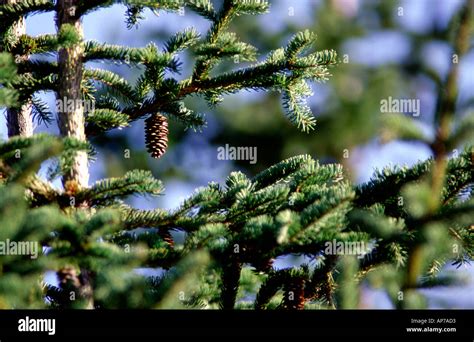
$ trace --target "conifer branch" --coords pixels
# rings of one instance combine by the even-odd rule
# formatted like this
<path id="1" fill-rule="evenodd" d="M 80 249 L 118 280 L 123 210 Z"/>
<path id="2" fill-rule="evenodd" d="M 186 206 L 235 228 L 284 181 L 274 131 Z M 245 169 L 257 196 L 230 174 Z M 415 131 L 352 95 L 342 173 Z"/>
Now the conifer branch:
<path id="1" fill-rule="evenodd" d="M 436 214 L 443 202 L 443 190 L 447 169 L 446 152 L 447 144 L 451 130 L 452 120 L 455 114 L 456 106 L 456 102 L 458 91 L 457 87 L 458 71 L 458 63 L 453 63 L 450 68 L 444 87 L 445 89 L 440 88 L 438 99 L 438 110 L 435 116 L 435 122 L 437 130 L 435 140 L 432 145 L 434 156 L 431 184 L 432 194 L 429 204 L 429 212 L 431 215 Z M 459 27 L 457 29 L 453 46 L 455 53 L 459 59 L 467 52 L 470 40 L 470 32 L 472 29 L 472 24 L 471 19 L 474 6 L 474 0 L 466 0 L 459 12 Z M 402 288 L 409 291 L 416 287 L 419 275 L 422 271 L 422 248 L 421 244 L 416 244 L 410 251 L 407 264 L 407 272 L 403 283 Z M 458 19 L 455 15 L 455 20 Z"/>
<path id="2" fill-rule="evenodd" d="M 50 11 L 54 10 L 54 2 L 50 0 L 23 0 L 19 1 L 15 0 L 3 0 L 0 4 L 0 14 L 2 18 L 2 22 L 0 24 L 0 31 L 4 32 L 11 26 L 16 22 L 21 20 L 21 18 L 35 13 L 40 12 Z"/>
<path id="3" fill-rule="evenodd" d="M 131 121 L 136 120 L 150 114 L 158 112 L 166 112 L 166 108 L 187 96 L 197 94 L 205 95 L 208 91 L 213 91 L 221 93 L 232 93 L 244 89 L 252 89 L 256 90 L 267 89 L 277 89 L 286 88 L 298 77 L 300 72 L 307 73 L 303 75 L 312 79 L 320 80 L 324 80 L 327 75 L 326 65 L 332 65 L 336 63 L 336 53 L 331 51 L 328 55 L 324 54 L 318 54 L 313 58 L 302 61 L 295 62 L 287 61 L 270 61 L 251 67 L 235 71 L 214 77 L 198 80 L 192 78 L 183 81 L 169 90 L 170 83 L 163 83 L 157 90 L 158 93 L 166 94 L 152 101 L 145 101 L 141 106 L 125 108 L 123 112 L 129 115 Z M 314 121 L 306 109 L 300 116 L 297 110 L 295 116 L 301 119 L 295 119 L 299 124 L 301 128 L 307 129 L 313 126 Z M 91 136 L 101 132 L 93 125 L 87 126 L 87 134 Z M 283 72 L 292 72 L 295 76 L 285 76 Z M 290 110 L 298 108 L 294 104 Z M 292 91 L 299 91 L 295 87 Z"/>
<path id="4" fill-rule="evenodd" d="M 163 190 L 162 182 L 154 178 L 149 171 L 134 170 L 124 175 L 124 177 L 114 179 L 113 178 L 100 181 L 76 195 L 81 199 L 88 200 L 92 206 L 105 203 L 110 199 L 115 199 L 132 194 L 140 194 L 159 195 Z"/>
<path id="5" fill-rule="evenodd" d="M 10 41 L 2 43 L 14 54 L 17 63 L 28 60 L 28 55 L 25 53 L 15 53 L 14 45 L 17 45 L 22 35 L 26 34 L 26 26 L 24 16 L 18 16 L 19 11 L 21 14 L 23 7 L 21 6 L 36 5 L 28 2 L 24 4 L 18 3 L 17 0 L 2 0 L 0 3 L 2 6 L 0 9 L 0 13 L 2 16 L 2 25 L 7 25 L 11 23 L 11 33 L 8 39 Z M 33 135 L 32 108 L 31 100 L 27 98 L 22 100 L 18 108 L 9 108 L 7 111 L 7 118 L 8 136 L 11 137 L 19 135 L 27 137 Z M 11 20 L 16 17 L 16 20 L 8 22 L 8 20 Z"/>
<path id="6" fill-rule="evenodd" d="M 281 272 L 270 271 L 266 279 L 261 286 L 257 294 L 254 306 L 255 310 L 260 310 L 265 309 L 266 305 L 277 292 L 281 288 L 282 284 L 281 280 L 279 276 Z"/>
<path id="7" fill-rule="evenodd" d="M 322 164 L 306 155 L 286 159 L 249 178 L 244 172 L 231 172 L 224 184 L 212 183 L 197 189 L 174 210 L 133 208 L 123 202 L 130 195 L 162 196 L 164 185 L 148 171 L 132 170 L 120 177 L 104 179 L 87 186 L 87 161 L 95 152 L 86 138 L 143 118 L 147 120 L 147 140 L 156 157 L 162 154 L 167 145 L 167 119 L 176 119 L 188 128 L 200 129 L 206 121 L 186 103 L 190 96 L 200 96 L 212 107 L 227 95 L 244 90 L 279 91 L 288 120 L 305 133 L 315 127 L 315 119 L 306 101 L 312 94 L 309 82 L 326 80 L 338 57 L 333 50 L 313 51 L 316 35 L 307 30 L 295 34 L 286 45 L 273 51 L 263 60 L 256 49 L 228 30 L 233 19 L 240 15 L 266 13 L 270 2 L 263 0 L 226 0 L 221 3 L 209 0 L 60 0 L 56 2 L 28 0 L 15 4 L 0 4 L 2 44 L 0 58 L 0 104 L 12 110 L 31 100 L 33 120 L 49 125 L 54 114 L 36 92 L 54 89 L 58 100 L 65 102 L 57 115 L 61 138 L 51 135 L 15 136 L 0 144 L 0 228 L 0 239 L 37 241 L 48 250 L 34 261 L 21 257 L 0 258 L 0 307 L 109 308 L 194 308 L 253 309 L 357 308 L 360 281 L 367 279 L 385 287 L 397 307 L 406 308 L 422 304 L 411 299 L 423 288 L 451 283 L 452 279 L 439 278 L 439 272 L 447 262 L 459 266 L 471 260 L 474 254 L 473 218 L 474 212 L 474 152 L 472 146 L 472 117 L 467 116 L 455 126 L 457 65 L 453 65 L 444 84 L 437 75 L 430 75 L 440 87 L 436 138 L 432 143 L 407 116 L 388 115 L 381 123 L 382 143 L 396 139 L 421 141 L 431 146 L 435 157 L 410 167 L 387 168 L 377 172 L 367 184 L 355 185 L 348 179 L 341 164 Z M 88 13 L 116 4 L 126 5 L 125 22 L 129 29 L 145 18 L 145 9 L 171 11 L 189 9 L 210 22 L 210 29 L 202 36 L 193 28 L 177 32 L 159 46 L 152 43 L 140 48 L 83 41 L 81 18 Z M 33 37 L 15 33 L 15 21 L 34 13 L 56 10 L 57 33 Z M 455 38 L 454 51 L 460 59 L 468 50 L 470 13 L 464 8 L 451 24 Z M 99 61 L 138 66 L 140 74 L 134 85 L 110 70 L 86 69 L 83 63 Z M 292 255 L 305 256 L 311 263 L 282 269 L 273 268 L 274 260 Z M 347 251 L 328 249 L 328 242 L 356 246 L 352 260 L 339 256 Z M 59 285 L 38 285 L 38 279 L 50 270 L 57 270 Z M 148 278 L 134 271 L 145 267 L 162 268 L 163 276 Z M 229 58 L 256 63 L 221 72 Z M 57 54 L 58 62 L 27 59 L 30 54 Z M 181 52 L 192 52 L 195 64 L 182 69 Z M 467 143 L 463 151 L 447 160 L 448 150 Z M 62 175 L 64 189 L 57 189 L 51 181 Z M 46 161 L 50 164 L 45 177 L 37 172 Z M 395 300 L 398 290 L 406 291 L 404 303 Z M 177 78 L 181 70 L 192 70 L 191 75 Z M 83 101 L 90 101 L 94 106 L 88 112 Z M 432 73 L 422 66 L 421 73 Z"/>
<path id="8" fill-rule="evenodd" d="M 234 309 L 238 290 L 241 271 L 242 266 L 239 262 L 235 257 L 231 257 L 222 267 L 222 281 L 221 304 L 221 309 Z"/>
<path id="9" fill-rule="evenodd" d="M 435 161 L 432 172 L 432 186 L 434 195 L 430 204 L 430 208 L 433 213 L 438 208 L 441 203 L 442 190 L 445 176 L 446 164 L 447 143 L 451 132 L 452 120 L 455 114 L 458 90 L 457 84 L 459 69 L 459 62 L 451 64 L 446 80 L 439 90 L 438 103 L 438 109 L 435 116 L 435 122 L 437 129 L 435 140 L 432 145 Z M 472 28 L 472 11 L 474 4 L 474 0 L 466 0 L 459 12 L 458 17 L 456 15 L 454 20 L 459 20 L 458 28 L 455 33 L 455 39 L 453 43 L 454 53 L 460 60 L 468 50 Z"/>

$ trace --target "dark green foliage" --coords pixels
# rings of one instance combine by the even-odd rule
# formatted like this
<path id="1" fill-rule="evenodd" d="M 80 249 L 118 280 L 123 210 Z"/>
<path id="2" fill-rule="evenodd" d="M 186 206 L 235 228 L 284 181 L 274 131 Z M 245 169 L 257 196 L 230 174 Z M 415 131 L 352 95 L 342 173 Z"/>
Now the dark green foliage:
<path id="1" fill-rule="evenodd" d="M 17 78 L 17 69 L 14 63 L 12 55 L 5 53 L 0 53 L 0 81 L 3 86 L 0 89 L 0 106 L 6 106 L 13 107 L 17 105 L 18 95 L 14 88 L 14 85 Z"/>
<path id="2" fill-rule="evenodd" d="M 62 189 L 49 181 L 71 171 L 77 153 L 86 151 L 91 160 L 95 152 L 89 143 L 72 138 L 38 134 L 28 137 L 14 137 L 0 144 L 0 241 L 30 241 L 39 247 L 37 259 L 15 255 L 0 256 L 0 308 L 54 307 L 85 308 L 91 303 L 97 308 L 253 308 L 258 309 L 359 308 L 360 284 L 365 281 L 385 289 L 397 308 L 423 307 L 425 303 L 417 289 L 450 284 L 451 280 L 437 274 L 445 264 L 461 265 L 472 260 L 474 251 L 473 224 L 474 151 L 472 145 L 473 115 L 468 115 L 444 135 L 429 140 L 409 117 L 393 115 L 382 120 L 380 134 L 382 141 L 399 140 L 418 141 L 432 147 L 434 158 L 409 167 L 379 170 L 367 184 L 354 185 L 339 163 L 322 164 L 307 154 L 288 158 L 249 178 L 243 172 L 231 172 L 223 185 L 212 182 L 196 191 L 174 210 L 142 210 L 133 208 L 123 202 L 131 195 L 155 196 L 164 194 L 164 185 L 148 171 L 132 170 L 119 177 L 100 180 L 89 187 L 82 187 L 74 180 L 63 181 Z M 269 2 L 262 0 L 224 0 L 218 9 L 208 0 L 112 1 L 77 1 L 76 17 L 118 3 L 126 5 L 126 24 L 130 29 L 142 20 L 144 9 L 176 11 L 184 7 L 210 21 L 209 31 L 202 35 L 193 29 L 178 32 L 159 47 L 153 44 L 138 48 L 82 40 L 73 27 L 64 24 L 58 34 L 35 37 L 12 35 L 11 27 L 20 17 L 39 12 L 55 10 L 53 2 L 28 0 L 12 5 L 0 5 L 2 44 L 0 59 L 0 105 L 13 109 L 31 100 L 34 118 L 39 122 L 52 123 L 55 116 L 35 94 L 41 91 L 57 91 L 59 72 L 57 63 L 13 58 L 41 53 L 55 54 L 58 50 L 80 44 L 84 47 L 83 62 L 102 61 L 141 67 L 141 73 L 134 85 L 111 70 L 83 68 L 81 95 L 96 105 L 84 118 L 88 137 L 126 126 L 138 119 L 151 120 L 161 113 L 184 124 L 186 128 L 201 129 L 206 120 L 183 102 L 190 96 L 202 97 L 212 106 L 218 104 L 224 95 L 246 90 L 279 92 L 288 118 L 301 131 L 308 132 L 315 128 L 316 121 L 306 100 L 312 93 L 309 81 L 327 81 L 338 60 L 335 50 L 312 51 L 316 36 L 308 30 L 295 34 L 285 46 L 272 51 L 262 60 L 256 48 L 229 30 L 232 20 L 241 15 L 261 14 L 269 11 Z M 281 269 L 274 267 L 274 259 L 305 256 L 309 263 Z M 182 70 L 178 54 L 183 51 L 192 51 L 192 75 L 177 77 Z M 336 242 L 355 247 L 352 257 L 328 247 Z M 41 277 L 50 270 L 58 271 L 59 285 L 45 284 Z M 135 272 L 140 268 L 154 268 L 162 271 L 162 276 L 146 277 Z M 221 72 L 228 58 L 238 62 L 256 63 Z M 46 181 L 37 171 L 46 162 L 50 163 Z M 445 162 L 447 151 L 464 146 L 462 151 Z M 434 190 L 439 174 L 441 178 L 438 199 Z M 154 125 L 146 130 L 150 135 L 156 133 Z M 457 44 L 456 51 L 467 53 Z M 378 80 L 369 86 L 377 88 Z"/>

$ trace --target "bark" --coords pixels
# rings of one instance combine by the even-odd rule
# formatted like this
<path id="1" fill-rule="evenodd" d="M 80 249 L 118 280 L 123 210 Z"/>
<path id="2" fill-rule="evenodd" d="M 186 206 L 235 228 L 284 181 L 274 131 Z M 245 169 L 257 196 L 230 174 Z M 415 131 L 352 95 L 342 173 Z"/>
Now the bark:
<path id="1" fill-rule="evenodd" d="M 11 108 L 7 110 L 7 119 L 8 137 L 19 136 L 30 137 L 33 133 L 32 110 L 32 106 L 30 101 L 26 101 L 26 103 L 22 104 L 20 108 Z M 24 18 L 20 18 L 12 27 L 15 36 L 18 37 L 26 33 L 26 27 Z M 19 0 L 0 0 L 0 4 L 13 4 Z M 17 61 L 22 60 L 28 59 L 28 56 L 15 56 Z"/>
<path id="2" fill-rule="evenodd" d="M 83 57 L 84 51 L 83 44 L 77 44 L 71 47 L 64 48 L 59 51 L 58 61 L 59 69 L 59 82 L 58 87 L 57 100 L 62 102 L 62 111 L 58 112 L 58 125 L 61 136 L 73 137 L 80 140 L 85 141 L 85 133 L 84 106 L 82 102 L 81 86 L 83 69 Z M 57 25 L 59 30 L 63 24 L 70 24 L 74 26 L 81 36 L 82 34 L 82 25 L 79 17 L 76 17 L 76 4 L 77 0 L 59 0 L 57 3 Z M 73 181 L 83 188 L 87 187 L 89 178 L 87 158 L 86 152 L 78 152 L 74 160 L 71 172 L 63 177 L 63 184 L 69 181 Z"/>
<path id="3" fill-rule="evenodd" d="M 57 103 L 61 103 L 58 109 L 58 125 L 61 137 L 73 137 L 82 141 L 86 141 L 85 130 L 84 107 L 82 100 L 81 86 L 83 71 L 83 57 L 84 51 L 83 44 L 79 43 L 69 47 L 61 49 L 58 54 L 58 67 L 59 65 L 58 82 Z M 89 177 L 87 157 L 86 152 L 78 152 L 74 158 L 71 172 L 64 175 L 63 180 L 64 187 L 74 184 L 81 188 L 87 187 Z M 62 25 L 67 24 L 73 25 L 79 34 L 83 36 L 82 25 L 80 18 L 76 13 L 77 0 L 57 0 L 56 24 L 59 32 Z M 94 308 L 92 280 L 91 274 L 88 270 L 81 268 L 80 274 L 72 273 L 69 275 L 73 279 L 72 283 L 77 285 L 74 291 L 79 294 L 80 300 L 85 302 L 84 307 L 89 310 Z M 58 270 L 58 274 L 65 273 L 65 269 Z M 87 202 L 79 205 L 82 206 L 87 206 Z"/>
<path id="4" fill-rule="evenodd" d="M 7 116 L 8 136 L 11 137 L 16 136 L 20 136 L 29 137 L 33 135 L 32 110 L 32 106 L 30 100 L 24 104 L 18 109 L 7 109 Z"/>

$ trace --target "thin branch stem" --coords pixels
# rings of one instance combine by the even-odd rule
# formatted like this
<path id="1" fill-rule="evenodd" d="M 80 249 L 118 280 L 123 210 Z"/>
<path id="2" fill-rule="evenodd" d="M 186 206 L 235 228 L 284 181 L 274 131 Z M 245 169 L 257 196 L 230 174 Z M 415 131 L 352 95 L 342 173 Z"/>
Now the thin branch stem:
<path id="1" fill-rule="evenodd" d="M 442 203 L 442 196 L 446 173 L 447 166 L 446 153 L 447 155 L 446 144 L 451 132 L 451 128 L 456 108 L 456 103 L 458 92 L 457 86 L 459 69 L 459 60 L 468 50 L 469 45 L 472 10 L 474 7 L 474 0 L 466 0 L 466 2 L 460 11 L 459 18 L 459 26 L 455 38 L 453 47 L 454 53 L 451 67 L 444 85 L 439 89 L 438 106 L 438 111 L 435 117 L 435 122 L 438 126 L 437 133 L 432 148 L 434 155 L 434 160 L 431 183 L 432 194 L 429 206 L 429 215 L 434 215 L 438 210 Z M 410 290 L 417 287 L 418 278 L 422 270 L 423 247 L 422 244 L 416 244 L 410 251 L 408 260 L 406 277 L 403 286 L 403 290 Z M 405 302 L 399 304 L 403 307 Z"/>

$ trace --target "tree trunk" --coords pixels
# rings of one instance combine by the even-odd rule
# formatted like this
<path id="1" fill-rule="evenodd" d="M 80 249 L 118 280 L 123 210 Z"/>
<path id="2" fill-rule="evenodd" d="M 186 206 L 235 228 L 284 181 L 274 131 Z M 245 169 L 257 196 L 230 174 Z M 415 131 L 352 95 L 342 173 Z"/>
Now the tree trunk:
<path id="1" fill-rule="evenodd" d="M 33 135 L 32 110 L 32 105 L 30 101 L 24 104 L 18 109 L 7 109 L 7 116 L 8 136 L 11 137 L 16 136 L 20 136 L 29 137 Z"/>
<path id="2" fill-rule="evenodd" d="M 59 82 L 58 86 L 57 99 L 61 104 L 62 111 L 58 111 L 58 125 L 61 136 L 73 137 L 82 141 L 86 141 L 85 132 L 84 108 L 82 100 L 81 87 L 83 68 L 83 64 L 82 60 L 84 51 L 82 44 L 77 44 L 71 47 L 64 48 L 59 51 Z M 74 26 L 80 35 L 82 35 L 82 25 L 79 17 L 76 17 L 76 0 L 58 0 L 57 5 L 57 22 L 58 30 L 65 24 L 70 24 Z M 63 184 L 69 181 L 73 181 L 83 188 L 87 187 L 89 178 L 87 158 L 86 152 L 78 152 L 73 163 L 71 172 L 63 177 Z"/>
<path id="3" fill-rule="evenodd" d="M 20 108 L 11 108 L 7 110 L 7 117 L 8 137 L 19 136 L 30 137 L 33 133 L 32 110 L 32 106 L 30 101 L 26 101 L 26 103 L 22 104 Z M 26 27 L 24 18 L 22 16 L 13 26 L 13 30 L 14 34 L 17 38 L 26 33 Z M 0 0 L 0 4 L 13 4 L 19 0 Z M 24 60 L 28 59 L 28 56 L 15 56 L 16 61 Z"/>
<path id="4" fill-rule="evenodd" d="M 84 107 L 82 100 L 82 95 L 81 88 L 83 69 L 83 57 L 84 51 L 82 42 L 66 48 L 62 48 L 58 54 L 58 64 L 59 68 L 58 79 L 57 104 L 61 104 L 58 109 L 58 125 L 61 137 L 73 137 L 82 141 L 86 141 L 85 130 Z M 85 301 L 85 308 L 90 309 L 94 309 L 93 293 L 90 272 L 81 267 L 79 276 L 69 268 L 64 268 L 58 272 L 58 274 L 70 272 L 65 277 L 73 278 L 72 283 L 77 284 L 74 292 L 79 296 L 81 301 Z M 79 34 L 83 35 L 80 17 L 76 13 L 77 0 L 58 0 L 57 4 L 56 23 L 59 32 L 62 25 L 67 24 L 73 25 Z M 78 152 L 74 159 L 71 171 L 63 176 L 63 185 L 72 182 L 76 183 L 80 188 L 87 188 L 89 176 L 87 156 L 86 152 Z"/>

